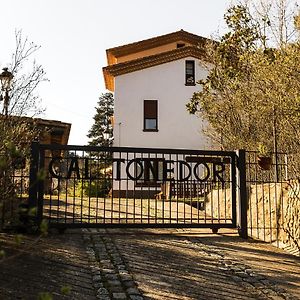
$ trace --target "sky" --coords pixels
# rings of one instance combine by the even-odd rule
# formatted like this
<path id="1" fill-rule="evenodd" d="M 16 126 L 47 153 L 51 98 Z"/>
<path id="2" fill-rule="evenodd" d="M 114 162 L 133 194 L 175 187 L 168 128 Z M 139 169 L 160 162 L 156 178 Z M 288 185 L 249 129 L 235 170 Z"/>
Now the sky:
<path id="1" fill-rule="evenodd" d="M 92 125 L 99 96 L 106 91 L 101 68 L 107 65 L 106 56 L 106 49 L 177 31 L 183 29 L 194 34 L 206 37 L 210 37 L 222 34 L 225 30 L 223 16 L 231 1 L 227 0 L 137 0 L 26 0 L 0 0 L 1 13 L 0 22 L 0 68 L 6 67 L 9 63 L 15 47 L 15 30 L 22 30 L 22 36 L 42 47 L 34 55 L 37 62 L 42 65 L 50 82 L 43 82 L 37 91 L 42 100 L 42 106 L 47 109 L 41 117 L 46 119 L 57 120 L 72 124 L 69 144 L 86 145 L 88 141 L 87 134 Z"/>

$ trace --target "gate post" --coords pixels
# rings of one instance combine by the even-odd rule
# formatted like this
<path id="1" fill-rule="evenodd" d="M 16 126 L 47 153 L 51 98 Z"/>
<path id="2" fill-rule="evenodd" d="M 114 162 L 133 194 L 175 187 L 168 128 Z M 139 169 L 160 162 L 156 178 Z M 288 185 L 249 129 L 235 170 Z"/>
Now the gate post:
<path id="1" fill-rule="evenodd" d="M 39 176 L 37 184 L 37 224 L 41 224 L 43 216 L 43 203 L 44 189 L 45 171 L 44 173 L 45 163 L 45 149 L 39 149 L 39 173 L 38 177 Z"/>
<path id="2" fill-rule="evenodd" d="M 30 159 L 31 159 L 30 163 L 29 184 L 29 191 L 28 208 L 29 210 L 35 208 L 37 209 L 38 191 L 38 178 L 37 173 L 38 175 L 39 149 L 39 143 L 37 142 L 32 142 L 31 147 L 31 155 Z"/>
<path id="3" fill-rule="evenodd" d="M 247 225 L 247 211 L 248 205 L 246 181 L 246 151 L 241 149 L 236 151 L 237 155 L 237 189 L 239 209 L 238 228 L 239 235 L 243 238 L 248 238 Z"/>

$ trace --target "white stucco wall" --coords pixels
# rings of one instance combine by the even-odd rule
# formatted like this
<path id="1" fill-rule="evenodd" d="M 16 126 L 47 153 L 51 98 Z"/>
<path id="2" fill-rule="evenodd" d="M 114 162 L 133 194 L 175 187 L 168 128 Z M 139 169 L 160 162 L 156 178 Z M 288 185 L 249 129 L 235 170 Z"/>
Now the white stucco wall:
<path id="1" fill-rule="evenodd" d="M 185 106 L 192 94 L 200 89 L 200 85 L 192 86 L 185 86 L 185 61 L 195 59 L 195 63 L 196 81 L 206 77 L 208 73 L 207 67 L 196 59 L 192 57 L 182 59 L 116 77 L 115 80 L 115 87 L 114 138 L 114 146 L 143 147 L 161 148 L 194 149 L 207 149 L 211 146 L 201 131 L 203 124 L 199 118 L 188 113 Z M 158 100 L 158 132 L 143 132 L 143 100 Z"/>

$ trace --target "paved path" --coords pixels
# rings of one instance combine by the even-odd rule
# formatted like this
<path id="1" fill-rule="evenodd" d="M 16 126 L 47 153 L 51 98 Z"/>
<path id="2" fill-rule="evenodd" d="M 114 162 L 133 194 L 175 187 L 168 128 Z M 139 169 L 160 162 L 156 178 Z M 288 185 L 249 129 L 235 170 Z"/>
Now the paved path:
<path id="1" fill-rule="evenodd" d="M 38 292 L 47 291 L 53 295 L 53 299 L 130 299 L 134 300 L 153 299 L 290 299 L 300 299 L 300 260 L 264 243 L 241 240 L 235 232 L 221 230 L 219 235 L 213 235 L 210 231 L 200 230 L 173 229 L 85 229 L 83 230 L 68 230 L 63 235 L 52 235 L 38 242 L 36 247 L 10 260 L 0 263 L 0 299 L 36 299 Z M 0 241 L 4 241 L 6 251 L 12 248 L 9 242 L 13 237 L 0 235 Z M 64 294 L 60 288 L 64 285 L 70 287 L 70 293 Z"/>
<path id="2" fill-rule="evenodd" d="M 199 234 L 196 230 L 118 230 L 102 231 L 93 230 L 89 234 L 92 239 L 102 240 L 104 246 L 109 244 L 108 249 L 115 249 L 109 253 L 114 253 L 123 259 L 119 263 L 126 266 L 127 270 L 132 274 L 140 292 L 144 299 L 300 299 L 300 260 L 274 248 L 267 244 L 244 241 L 235 234 L 226 234 L 212 235 L 208 233 Z M 118 264 L 114 263 L 116 276 L 118 276 Z M 94 245 L 95 252 L 100 250 Z M 107 285 L 108 292 L 111 285 Z"/>

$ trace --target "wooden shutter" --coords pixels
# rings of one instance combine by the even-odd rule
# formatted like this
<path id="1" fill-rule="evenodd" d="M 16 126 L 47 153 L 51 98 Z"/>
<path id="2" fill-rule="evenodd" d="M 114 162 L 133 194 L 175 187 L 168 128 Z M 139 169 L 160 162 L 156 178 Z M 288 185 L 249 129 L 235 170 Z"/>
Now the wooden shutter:
<path id="1" fill-rule="evenodd" d="M 147 119 L 157 119 L 157 100 L 144 100 L 144 118 Z"/>

